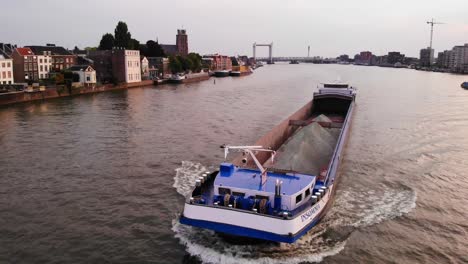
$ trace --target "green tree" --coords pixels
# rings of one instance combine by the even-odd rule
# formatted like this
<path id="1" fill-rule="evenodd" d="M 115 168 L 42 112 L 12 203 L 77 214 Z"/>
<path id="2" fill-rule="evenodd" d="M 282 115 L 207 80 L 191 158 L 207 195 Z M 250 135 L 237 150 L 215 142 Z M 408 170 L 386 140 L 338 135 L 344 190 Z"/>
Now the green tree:
<path id="1" fill-rule="evenodd" d="M 142 56 L 146 56 L 146 57 L 150 56 L 148 54 L 148 49 L 147 45 L 143 44 L 140 44 L 139 49 L 141 57 Z"/>
<path id="2" fill-rule="evenodd" d="M 187 57 L 188 57 L 189 61 L 190 59 L 192 63 L 191 71 L 192 69 L 192 72 L 200 72 L 202 68 L 202 57 L 197 53 L 189 53 Z"/>
<path id="3" fill-rule="evenodd" d="M 131 34 L 128 30 L 127 24 L 125 22 L 119 21 L 116 27 L 114 32 L 115 40 L 114 46 L 117 47 L 121 47 L 126 49 L 130 49 L 132 44 L 132 39 Z"/>
<path id="4" fill-rule="evenodd" d="M 183 56 L 177 56 L 177 58 L 180 62 L 182 66 L 183 71 L 188 71 L 192 69 L 193 65 L 192 61 L 187 57 Z"/>
<path id="5" fill-rule="evenodd" d="M 103 35 L 98 48 L 100 50 L 112 50 L 112 49 L 114 46 L 115 40 L 113 35 L 109 33 L 107 33 Z"/>
<path id="6" fill-rule="evenodd" d="M 183 68 L 181 63 L 178 59 L 178 58 L 174 56 L 170 56 L 169 59 L 169 66 L 171 70 L 172 73 L 175 74 L 183 71 Z"/>
<path id="7" fill-rule="evenodd" d="M 164 51 L 160 45 L 159 44 L 159 43 L 152 40 L 146 41 L 147 53 L 145 56 L 152 57 L 166 57 L 166 55 Z"/>
<path id="8" fill-rule="evenodd" d="M 140 46 L 140 42 L 139 41 L 135 39 L 131 39 L 130 41 L 130 45 L 129 49 L 135 50 L 139 50 Z"/>

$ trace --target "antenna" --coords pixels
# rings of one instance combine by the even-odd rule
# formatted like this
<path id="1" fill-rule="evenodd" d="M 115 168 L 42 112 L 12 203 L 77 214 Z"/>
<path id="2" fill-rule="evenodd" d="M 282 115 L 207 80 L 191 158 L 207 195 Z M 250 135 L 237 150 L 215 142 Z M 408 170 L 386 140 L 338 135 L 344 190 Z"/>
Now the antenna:
<path id="1" fill-rule="evenodd" d="M 434 25 L 439 24 L 445 24 L 441 22 L 435 22 L 433 18 L 432 17 L 431 21 L 429 21 L 426 23 L 431 25 L 430 41 L 430 50 L 432 50 L 433 36 L 433 31 Z"/>

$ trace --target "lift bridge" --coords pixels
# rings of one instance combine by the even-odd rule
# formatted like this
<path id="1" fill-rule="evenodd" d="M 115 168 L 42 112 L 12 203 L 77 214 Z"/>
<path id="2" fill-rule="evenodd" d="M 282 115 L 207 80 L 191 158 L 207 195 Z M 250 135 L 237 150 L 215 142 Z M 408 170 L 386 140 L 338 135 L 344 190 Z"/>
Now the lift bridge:
<path id="1" fill-rule="evenodd" d="M 255 57 L 256 61 L 264 62 L 268 62 L 272 63 L 277 62 L 283 62 L 294 61 L 306 63 L 333 63 L 337 61 L 333 59 L 326 59 L 319 57 L 269 57 Z"/>

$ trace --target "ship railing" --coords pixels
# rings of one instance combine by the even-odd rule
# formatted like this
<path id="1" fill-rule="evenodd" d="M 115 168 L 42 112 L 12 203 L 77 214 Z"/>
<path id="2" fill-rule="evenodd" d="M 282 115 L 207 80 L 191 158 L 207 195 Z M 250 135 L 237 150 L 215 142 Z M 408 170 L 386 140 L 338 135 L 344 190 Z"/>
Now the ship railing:
<path id="1" fill-rule="evenodd" d="M 331 160 L 330 164 L 329 164 L 325 180 L 324 182 L 325 186 L 328 186 L 330 174 L 331 174 L 334 169 L 335 171 L 337 164 L 337 160 L 338 162 L 340 158 L 339 151 L 343 146 L 343 135 L 347 134 L 347 132 L 349 129 L 349 121 L 353 108 L 353 104 L 351 104 L 347 112 L 346 118 L 343 124 L 343 128 L 338 138 Z"/>

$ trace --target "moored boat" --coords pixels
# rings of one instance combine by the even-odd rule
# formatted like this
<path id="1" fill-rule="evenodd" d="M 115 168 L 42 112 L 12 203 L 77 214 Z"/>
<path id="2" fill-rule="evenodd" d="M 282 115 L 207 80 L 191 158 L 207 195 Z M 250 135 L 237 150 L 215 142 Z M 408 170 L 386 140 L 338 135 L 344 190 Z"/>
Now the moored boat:
<path id="1" fill-rule="evenodd" d="M 222 145 L 226 158 L 230 152 L 241 152 L 232 162 L 222 162 L 219 171 L 211 173 L 207 172 L 196 180 L 194 190 L 187 198 L 180 220 L 182 224 L 209 229 L 231 236 L 245 237 L 278 242 L 292 243 L 304 235 L 319 222 L 331 205 L 336 188 L 336 184 L 339 174 L 339 167 L 343 158 L 344 149 L 350 129 L 356 94 L 355 89 L 345 83 L 326 83 L 319 88 L 311 101 L 262 137 L 253 146 L 236 146 Z"/>
<path id="2" fill-rule="evenodd" d="M 468 89 L 468 82 L 463 82 L 461 85 L 462 88 L 467 89 Z"/>
<path id="3" fill-rule="evenodd" d="M 185 76 L 181 76 L 177 74 L 173 74 L 168 80 L 169 83 L 179 84 L 183 82 L 183 81 L 186 77 Z"/>
<path id="4" fill-rule="evenodd" d="M 229 76 L 229 73 L 231 73 L 227 70 L 218 70 L 214 72 L 216 78 L 217 77 L 225 77 Z"/>
<path id="5" fill-rule="evenodd" d="M 231 76 L 232 76 L 236 77 L 241 76 L 241 72 L 239 71 L 232 71 L 228 74 Z"/>

